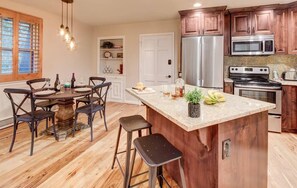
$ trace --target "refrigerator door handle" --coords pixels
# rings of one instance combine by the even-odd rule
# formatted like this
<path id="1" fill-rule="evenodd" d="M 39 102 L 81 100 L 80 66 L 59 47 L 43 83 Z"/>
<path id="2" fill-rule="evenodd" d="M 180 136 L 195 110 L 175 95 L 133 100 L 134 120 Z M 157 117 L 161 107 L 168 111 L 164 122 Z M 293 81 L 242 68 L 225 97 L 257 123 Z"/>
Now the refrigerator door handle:
<path id="1" fill-rule="evenodd" d="M 203 61 L 202 63 L 203 57 L 202 58 L 203 54 L 203 49 L 202 51 L 203 43 L 203 37 L 200 38 L 199 48 L 200 50 L 199 49 L 200 54 L 199 59 L 199 64 L 200 68 L 199 66 L 200 71 L 199 78 L 199 85 L 197 86 L 203 86 L 203 79 L 202 81 L 203 77 L 203 65 L 202 67 Z"/>

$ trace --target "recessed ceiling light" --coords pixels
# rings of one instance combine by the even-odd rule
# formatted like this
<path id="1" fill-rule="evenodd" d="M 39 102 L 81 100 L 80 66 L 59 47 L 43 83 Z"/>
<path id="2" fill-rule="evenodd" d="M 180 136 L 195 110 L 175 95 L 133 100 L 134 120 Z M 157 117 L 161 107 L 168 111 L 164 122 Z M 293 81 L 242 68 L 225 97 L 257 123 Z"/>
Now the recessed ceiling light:
<path id="1" fill-rule="evenodd" d="M 202 4 L 197 2 L 198 3 L 194 3 L 193 6 L 194 7 L 198 7 L 202 6 Z"/>

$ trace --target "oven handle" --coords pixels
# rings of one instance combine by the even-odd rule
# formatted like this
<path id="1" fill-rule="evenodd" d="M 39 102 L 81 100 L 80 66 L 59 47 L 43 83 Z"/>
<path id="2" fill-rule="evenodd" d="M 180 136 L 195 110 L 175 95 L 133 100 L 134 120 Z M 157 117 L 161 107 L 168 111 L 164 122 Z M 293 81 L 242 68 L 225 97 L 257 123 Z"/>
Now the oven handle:
<path id="1" fill-rule="evenodd" d="M 238 90 L 241 89 L 249 90 L 258 91 L 263 91 L 272 92 L 277 91 L 275 92 L 280 91 L 281 92 L 282 91 L 281 87 L 280 89 L 271 89 L 259 88 L 261 87 L 257 88 L 243 87 L 236 87 L 235 85 L 234 89 L 236 90 L 237 88 Z"/>
<path id="2" fill-rule="evenodd" d="M 274 92 L 278 93 L 280 92 L 281 94 L 282 90 L 280 89 L 267 89 L 255 88 L 241 87 L 234 87 L 234 93 L 235 95 L 239 95 L 239 90 L 243 89 L 244 90 L 260 91 L 269 92 Z"/>

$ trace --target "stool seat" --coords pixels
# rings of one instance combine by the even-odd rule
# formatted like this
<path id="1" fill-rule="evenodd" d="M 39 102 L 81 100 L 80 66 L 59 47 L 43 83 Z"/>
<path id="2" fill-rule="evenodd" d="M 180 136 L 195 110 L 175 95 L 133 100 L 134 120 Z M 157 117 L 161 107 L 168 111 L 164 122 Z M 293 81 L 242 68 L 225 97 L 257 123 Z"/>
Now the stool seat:
<path id="1" fill-rule="evenodd" d="M 128 132 L 132 132 L 148 128 L 152 127 L 152 125 L 145 120 L 141 115 L 132 115 L 134 116 L 121 117 L 119 120 L 120 123 L 124 130 L 126 130 Z"/>
<path id="2" fill-rule="evenodd" d="M 154 134 L 146 136 L 137 138 L 134 141 L 134 145 L 138 152 L 141 156 L 147 165 L 150 166 L 154 167 L 161 166 L 170 162 L 173 161 L 180 159 L 182 157 L 182 153 L 171 144 L 163 135 L 159 134 Z"/>

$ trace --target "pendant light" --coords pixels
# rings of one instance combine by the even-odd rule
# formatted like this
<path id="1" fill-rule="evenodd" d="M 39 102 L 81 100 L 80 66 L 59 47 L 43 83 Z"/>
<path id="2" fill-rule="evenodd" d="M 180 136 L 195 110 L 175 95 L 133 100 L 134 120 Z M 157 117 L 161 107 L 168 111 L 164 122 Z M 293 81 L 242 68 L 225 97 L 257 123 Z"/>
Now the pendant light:
<path id="1" fill-rule="evenodd" d="M 64 18 L 64 13 L 63 15 L 64 9 L 63 3 L 64 5 L 63 1 L 61 1 L 62 3 L 62 17 L 61 15 L 62 19 L 61 22 L 62 20 L 60 27 L 59 34 L 62 38 L 65 34 L 65 30 L 63 22 Z"/>
<path id="2" fill-rule="evenodd" d="M 72 35 L 70 40 L 69 43 L 69 48 L 71 51 L 75 49 L 76 47 L 76 45 L 75 40 L 73 35 L 74 31 L 73 22 L 73 4 L 71 4 L 71 31 Z"/>
<path id="3" fill-rule="evenodd" d="M 74 0 L 61 0 L 62 4 L 62 22 L 60 26 L 59 35 L 63 38 L 67 45 L 67 46 L 71 51 L 75 49 L 76 48 L 76 44 L 73 33 L 73 4 Z M 64 3 L 66 3 L 66 24 L 64 27 Z M 69 15 L 69 4 L 71 4 L 71 15 L 70 17 Z M 71 20 L 71 26 L 70 28 L 68 24 L 69 22 L 69 16 L 70 18 Z"/>
<path id="4" fill-rule="evenodd" d="M 68 22 L 69 19 L 68 14 L 69 16 L 68 9 L 68 1 L 65 3 L 67 3 L 66 10 L 66 15 L 67 13 L 66 20 L 66 25 L 64 39 L 66 43 L 69 43 L 71 38 L 70 29 L 69 31 Z M 63 1 L 65 0 L 61 0 Z"/>

